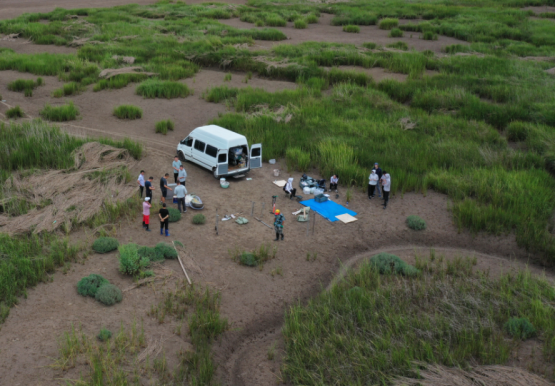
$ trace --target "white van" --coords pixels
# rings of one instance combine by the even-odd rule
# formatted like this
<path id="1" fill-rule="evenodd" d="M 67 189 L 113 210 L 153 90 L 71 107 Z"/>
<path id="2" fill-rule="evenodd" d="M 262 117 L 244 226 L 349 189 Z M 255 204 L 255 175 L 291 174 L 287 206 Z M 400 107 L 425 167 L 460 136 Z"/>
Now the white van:
<path id="1" fill-rule="evenodd" d="M 178 144 L 177 149 L 177 153 L 180 159 L 190 161 L 212 171 L 215 178 L 226 177 L 238 177 L 243 175 L 252 169 L 258 168 L 262 168 L 262 144 L 257 144 L 253 145 L 249 148 L 246 137 L 237 133 L 215 125 L 209 125 L 194 129 L 187 137 Z"/>

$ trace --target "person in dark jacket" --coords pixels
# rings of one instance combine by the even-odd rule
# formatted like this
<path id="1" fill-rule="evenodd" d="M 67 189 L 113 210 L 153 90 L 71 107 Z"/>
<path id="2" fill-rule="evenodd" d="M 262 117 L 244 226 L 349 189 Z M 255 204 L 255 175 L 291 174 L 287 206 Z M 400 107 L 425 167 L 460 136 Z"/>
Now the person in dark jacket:
<path id="1" fill-rule="evenodd" d="M 160 227 L 160 234 L 164 236 L 164 227 L 165 229 L 165 236 L 168 237 L 170 236 L 168 228 L 169 222 L 169 212 L 167 208 L 165 202 L 164 204 L 163 202 L 162 207 L 159 211 Z"/>
<path id="2" fill-rule="evenodd" d="M 378 181 L 382 181 L 381 180 L 383 173 L 381 168 L 380 168 L 378 163 L 376 162 L 373 169 L 376 173 L 378 176 Z M 378 193 L 378 197 L 381 198 L 382 194 L 382 190 L 383 190 L 379 182 L 376 187 Z"/>

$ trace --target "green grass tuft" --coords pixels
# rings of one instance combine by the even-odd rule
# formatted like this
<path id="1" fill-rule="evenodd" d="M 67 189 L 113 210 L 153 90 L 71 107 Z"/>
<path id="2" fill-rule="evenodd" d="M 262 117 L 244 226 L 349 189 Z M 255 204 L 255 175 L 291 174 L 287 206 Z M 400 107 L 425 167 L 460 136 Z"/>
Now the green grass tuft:
<path id="1" fill-rule="evenodd" d="M 102 342 L 104 342 L 108 340 L 112 337 L 112 332 L 109 330 L 105 328 L 102 328 L 97 336 L 97 339 Z"/>
<path id="2" fill-rule="evenodd" d="M 408 44 L 402 41 L 399 41 L 391 44 L 388 44 L 387 47 L 405 51 L 409 50 L 408 49 Z"/>
<path id="3" fill-rule="evenodd" d="M 192 219 L 193 224 L 200 225 L 205 224 L 206 220 L 206 217 L 202 214 L 196 214 Z"/>
<path id="4" fill-rule="evenodd" d="M 411 229 L 419 231 L 420 230 L 425 230 L 426 228 L 426 223 L 423 219 L 418 216 L 414 215 L 411 215 L 407 217 L 406 222 L 407 226 Z"/>
<path id="5" fill-rule="evenodd" d="M 438 35 L 432 31 L 427 30 L 429 31 L 424 31 L 422 35 L 422 39 L 427 40 L 438 40 Z"/>
<path id="6" fill-rule="evenodd" d="M 82 89 L 82 88 L 78 83 L 74 82 L 64 84 L 60 89 L 58 89 L 52 92 L 52 96 L 57 98 L 78 94 Z"/>
<path id="7" fill-rule="evenodd" d="M 343 26 L 343 32 L 354 33 L 359 33 L 360 31 L 360 27 L 355 25 L 347 25 Z"/>
<path id="8" fill-rule="evenodd" d="M 262 267 L 265 262 L 276 257 L 277 251 L 277 246 L 269 244 L 263 244 L 258 248 L 251 252 L 243 251 L 238 248 L 228 251 L 232 259 L 240 264 L 252 267 L 257 266 Z"/>
<path id="9" fill-rule="evenodd" d="M 299 29 L 306 29 L 308 24 L 307 21 L 307 20 L 302 19 L 298 19 L 294 21 L 294 28 Z"/>
<path id="10" fill-rule="evenodd" d="M 398 28 L 394 28 L 390 30 L 389 37 L 397 38 L 398 37 L 403 37 L 403 31 Z"/>
<path id="11" fill-rule="evenodd" d="M 57 106 L 53 106 L 46 104 L 44 108 L 39 113 L 43 118 L 47 120 L 59 122 L 63 122 L 77 119 L 77 117 L 80 113 L 78 108 L 74 106 L 73 102 L 71 100 L 68 104 Z"/>
<path id="12" fill-rule="evenodd" d="M 6 117 L 9 119 L 15 119 L 24 117 L 24 113 L 20 107 L 18 105 L 14 107 L 7 110 L 6 113 Z"/>
<path id="13" fill-rule="evenodd" d="M 184 84 L 172 81 L 163 81 L 155 79 L 150 79 L 140 84 L 136 89 L 136 94 L 144 97 L 145 98 L 165 98 L 169 99 L 181 97 L 186 97 L 192 93 L 190 89 Z"/>
<path id="14" fill-rule="evenodd" d="M 380 20 L 378 25 L 380 29 L 387 30 L 391 30 L 391 29 L 396 27 L 399 25 L 398 20 L 399 19 L 393 18 L 385 18 Z"/>
<path id="15" fill-rule="evenodd" d="M 362 46 L 368 49 L 372 49 L 372 50 L 377 48 L 377 44 L 372 42 L 365 42 L 367 43 L 363 43 Z"/>
<path id="16" fill-rule="evenodd" d="M 173 131 L 174 129 L 174 125 L 173 121 L 169 120 L 163 120 L 156 123 L 155 127 L 155 131 L 156 133 L 160 133 L 166 135 L 168 131 Z"/>
<path id="17" fill-rule="evenodd" d="M 121 105 L 117 107 L 116 107 L 113 112 L 114 116 L 115 116 L 120 119 L 129 119 L 131 120 L 138 119 L 142 118 L 142 111 L 143 110 L 138 107 L 131 105 Z"/>
<path id="18" fill-rule="evenodd" d="M 110 237 L 98 237 L 94 242 L 92 246 L 92 248 L 95 252 L 103 254 L 108 253 L 117 249 L 119 245 L 119 243 L 117 239 Z"/>
<path id="19" fill-rule="evenodd" d="M 8 90 L 12 91 L 19 92 L 30 90 L 32 91 L 35 88 L 39 86 L 38 82 L 31 80 L 17 79 L 17 80 L 10 82 L 7 86 Z M 38 78 L 41 79 L 40 83 L 42 84 L 42 78 Z"/>
<path id="20" fill-rule="evenodd" d="M 204 99 L 209 102 L 218 103 L 222 101 L 227 99 L 236 97 L 239 91 L 239 89 L 235 87 L 217 86 L 218 87 L 213 87 L 206 90 L 203 94 Z"/>

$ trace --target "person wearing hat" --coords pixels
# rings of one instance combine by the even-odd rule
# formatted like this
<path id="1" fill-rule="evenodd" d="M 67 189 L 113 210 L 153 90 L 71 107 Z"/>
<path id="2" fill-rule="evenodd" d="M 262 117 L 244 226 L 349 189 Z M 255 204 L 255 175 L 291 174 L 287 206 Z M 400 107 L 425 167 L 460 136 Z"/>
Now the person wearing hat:
<path id="1" fill-rule="evenodd" d="M 379 179 L 378 175 L 374 169 L 372 169 L 370 174 L 369 177 L 368 194 L 368 198 L 371 199 L 376 196 L 375 195 L 375 191 L 377 184 L 378 186 Z"/>
<path id="2" fill-rule="evenodd" d="M 143 203 L 143 227 L 146 228 L 145 230 L 150 232 L 149 225 L 149 220 L 151 204 L 150 203 L 150 197 L 146 197 Z"/>
<path id="3" fill-rule="evenodd" d="M 275 213 L 275 217 L 274 226 L 276 234 L 276 239 L 273 241 L 279 241 L 280 236 L 281 234 L 281 240 L 285 239 L 284 238 L 283 231 L 283 223 L 285 219 L 283 215 L 281 213 L 279 209 L 276 209 Z"/>
<path id="4" fill-rule="evenodd" d="M 383 173 L 381 168 L 380 168 L 378 163 L 377 162 L 374 164 L 374 168 L 373 168 L 378 176 L 378 180 L 381 180 Z M 379 182 L 376 186 L 379 198 L 381 198 L 381 190 Z"/>

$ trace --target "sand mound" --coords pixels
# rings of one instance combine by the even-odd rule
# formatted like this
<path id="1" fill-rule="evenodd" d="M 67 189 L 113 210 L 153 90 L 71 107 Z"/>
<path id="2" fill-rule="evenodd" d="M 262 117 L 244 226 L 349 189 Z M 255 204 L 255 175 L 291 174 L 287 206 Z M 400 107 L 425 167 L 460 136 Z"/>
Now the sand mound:
<path id="1" fill-rule="evenodd" d="M 497 365 L 476 367 L 469 371 L 462 370 L 462 369 L 435 365 L 431 366 L 426 366 L 426 369 L 420 372 L 422 379 L 416 379 L 404 378 L 398 379 L 394 382 L 394 386 L 479 386 L 483 385 L 494 386 L 552 386 L 553 384 L 539 376 L 519 368 Z"/>
<path id="2" fill-rule="evenodd" d="M 13 180 L 7 182 L 6 187 L 11 193 L 12 198 L 24 199 L 42 209 L 32 209 L 26 214 L 14 217 L 0 215 L 0 232 L 11 234 L 33 232 L 52 231 L 64 224 L 79 223 L 87 220 L 100 211 L 106 201 L 113 203 L 128 199 L 136 190 L 135 186 L 127 184 L 122 176 L 124 168 L 130 165 L 131 159 L 127 151 L 95 142 L 84 144 L 75 154 L 75 168 L 66 170 L 56 170 L 38 173 L 27 177 L 15 174 Z"/>

